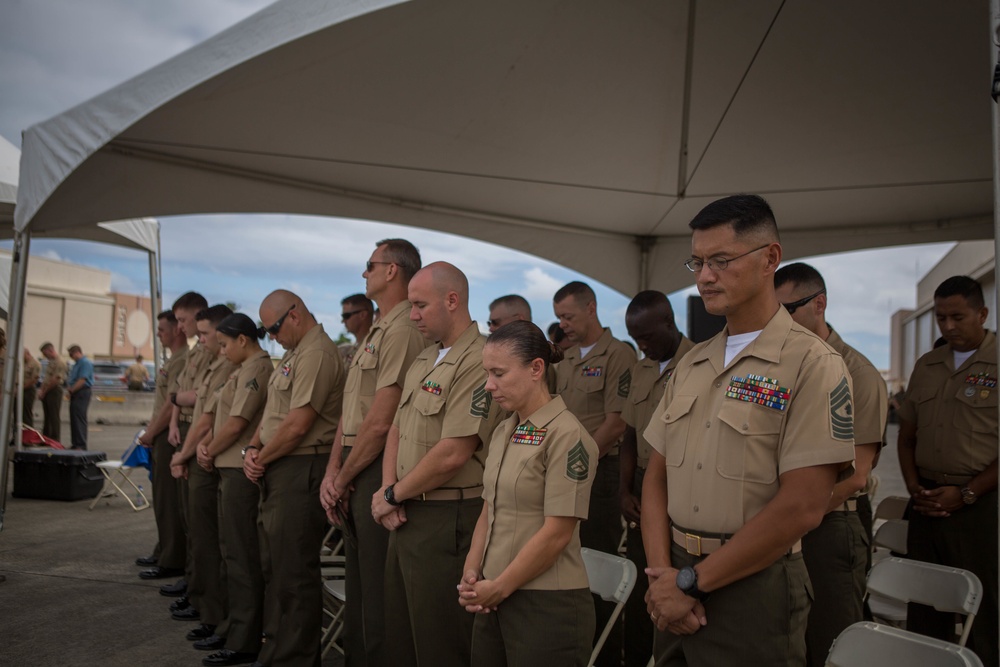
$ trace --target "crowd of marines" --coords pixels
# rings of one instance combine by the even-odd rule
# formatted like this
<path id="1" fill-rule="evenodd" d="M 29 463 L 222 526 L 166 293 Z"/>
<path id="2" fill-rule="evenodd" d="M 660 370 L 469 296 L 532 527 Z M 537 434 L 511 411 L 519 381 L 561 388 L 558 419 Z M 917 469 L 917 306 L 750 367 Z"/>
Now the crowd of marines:
<path id="1" fill-rule="evenodd" d="M 871 478 L 884 442 L 888 401 L 885 382 L 870 361 L 846 343 L 825 319 L 828 295 L 821 273 L 803 263 L 781 266 L 782 251 L 773 212 L 758 195 L 737 195 L 710 203 L 690 222 L 692 250 L 687 262 L 708 312 L 727 318 L 722 333 L 697 345 L 679 332 L 667 296 L 654 290 L 635 294 L 626 311 L 626 327 L 643 358 L 600 323 L 593 289 L 571 281 L 552 296 L 564 353 L 532 324 L 528 301 L 510 294 L 491 303 L 487 339 L 469 313 L 469 282 L 458 268 L 442 261 L 423 265 L 417 248 L 401 238 L 379 241 L 364 267 L 365 293 L 343 299 L 342 321 L 358 342 L 345 356 L 297 294 L 277 289 L 259 304 L 259 323 L 189 291 L 158 317 L 157 336 L 171 355 L 158 374 L 154 412 L 141 443 L 152 450 L 157 546 L 140 578 L 184 578 L 163 586 L 173 618 L 198 622 L 187 635 L 208 665 L 319 665 L 322 617 L 321 545 L 332 524 L 344 535 L 346 601 L 344 647 L 347 666 L 584 665 L 614 606 L 590 594 L 579 548 L 625 554 L 638 568 L 639 580 L 596 665 L 779 665 L 823 665 L 834 637 L 864 617 L 865 576 L 871 565 Z M 910 501 L 909 557 L 973 570 L 986 591 L 969 644 L 987 665 L 997 665 L 997 345 L 978 282 L 958 275 L 943 282 L 935 294 L 935 311 L 944 343 L 918 360 L 900 408 L 899 458 Z M 909 627 L 947 639 L 954 633 L 954 620 L 927 608 L 912 609 Z M 276 366 L 259 342 L 266 334 L 287 350 Z"/>

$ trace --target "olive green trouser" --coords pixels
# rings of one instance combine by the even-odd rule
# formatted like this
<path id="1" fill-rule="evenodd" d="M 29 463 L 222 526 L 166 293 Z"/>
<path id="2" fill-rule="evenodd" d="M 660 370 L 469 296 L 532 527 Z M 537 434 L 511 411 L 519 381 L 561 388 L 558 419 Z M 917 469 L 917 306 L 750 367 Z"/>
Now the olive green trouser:
<path id="1" fill-rule="evenodd" d="M 653 637 L 656 630 L 647 611 L 645 596 L 649 584 L 647 576 L 644 572 L 647 564 L 642 537 L 641 526 L 628 527 L 626 547 L 626 557 L 636 565 L 637 577 L 635 586 L 626 603 L 624 611 L 624 647 L 625 667 L 646 667 L 652 654 Z M 641 492 L 645 469 L 637 467 L 633 481 L 633 494 L 641 499 Z"/>
<path id="2" fill-rule="evenodd" d="M 188 461 L 188 542 L 189 556 L 186 574 L 188 598 L 199 612 L 202 623 L 218 626 L 215 633 L 225 638 L 228 629 L 221 625 L 226 616 L 226 594 L 225 571 L 220 549 L 218 512 L 219 476 L 217 471 L 207 472 L 199 465 L 195 457 Z"/>
<path id="3" fill-rule="evenodd" d="M 168 434 L 166 429 L 154 438 L 151 450 L 152 472 L 153 508 L 158 537 L 158 565 L 165 568 L 180 569 L 185 567 L 187 555 L 185 524 L 181 494 L 182 486 L 180 481 L 171 475 L 170 466 L 171 459 L 176 450 L 168 441 Z"/>
<path id="4" fill-rule="evenodd" d="M 520 590 L 513 593 L 492 614 L 475 614 L 472 641 L 472 665 L 480 667 L 586 667 L 592 651 L 592 638 L 595 633 L 594 609 L 589 589 L 570 590 Z"/>
<path id="5" fill-rule="evenodd" d="M 220 547 L 225 566 L 228 605 L 227 618 L 226 648 L 239 652 L 256 653 L 260 650 L 263 618 L 264 583 L 258 533 L 258 521 L 260 498 L 259 487 L 248 479 L 241 468 L 220 468 L 219 523 Z"/>
<path id="6" fill-rule="evenodd" d="M 608 455 L 600 458 L 591 491 L 588 519 L 581 523 L 580 532 L 581 546 L 617 556 L 622 530 L 619 497 L 620 472 L 619 455 Z M 595 663 L 596 667 L 619 667 L 621 661 L 622 643 L 622 621 L 620 616 L 607 639 Z M 614 611 L 615 603 L 605 601 L 598 596 L 593 595 L 597 628 L 603 629 Z M 593 641 L 595 645 L 599 635 L 595 634 Z"/>
<path id="7" fill-rule="evenodd" d="M 752 665 L 756 667 L 800 667 L 806 665 L 805 631 L 812 593 L 808 575 L 801 553 L 782 557 L 764 570 L 712 592 L 705 605 L 707 624 L 692 635 L 680 636 L 665 632 L 656 634 L 653 647 L 657 667 L 715 667 L 733 665 Z M 691 555 L 674 543 L 670 551 L 674 568 L 694 565 L 701 559 Z"/>

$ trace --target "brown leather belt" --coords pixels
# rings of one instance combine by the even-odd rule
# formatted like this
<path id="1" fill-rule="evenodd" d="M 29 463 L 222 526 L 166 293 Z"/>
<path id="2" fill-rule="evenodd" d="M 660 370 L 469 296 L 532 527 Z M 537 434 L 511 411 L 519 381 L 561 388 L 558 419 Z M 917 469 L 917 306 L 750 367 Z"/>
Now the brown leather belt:
<path id="1" fill-rule="evenodd" d="M 934 471 L 922 468 L 918 468 L 918 472 L 919 476 L 932 481 L 938 484 L 947 485 L 964 486 L 976 476 L 974 475 L 956 475 Z"/>
<path id="2" fill-rule="evenodd" d="M 732 535 L 702 535 L 686 532 L 671 525 L 671 530 L 673 542 L 684 549 L 689 554 L 695 556 L 701 556 L 710 554 L 718 550 Z M 789 550 L 787 554 L 793 554 L 801 551 L 801 541 L 797 541 Z"/>
<path id="3" fill-rule="evenodd" d="M 857 512 L 857 498 L 850 498 L 840 505 L 830 511 L 837 512 Z"/>
<path id="4" fill-rule="evenodd" d="M 455 501 L 482 497 L 483 487 L 481 484 L 480 486 L 463 488 L 441 488 L 420 494 L 409 500 L 426 501 L 436 501 L 440 500 Z"/>
<path id="5" fill-rule="evenodd" d="M 329 454 L 332 449 L 332 445 L 317 445 L 313 446 L 308 446 L 300 447 L 288 453 L 288 455 L 298 456 L 307 455 Z"/>

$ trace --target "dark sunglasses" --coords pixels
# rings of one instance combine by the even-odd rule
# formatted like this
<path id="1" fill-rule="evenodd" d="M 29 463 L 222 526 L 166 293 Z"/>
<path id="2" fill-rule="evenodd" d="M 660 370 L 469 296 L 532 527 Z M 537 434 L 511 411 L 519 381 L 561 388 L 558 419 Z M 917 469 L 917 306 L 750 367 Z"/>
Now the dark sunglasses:
<path id="1" fill-rule="evenodd" d="M 277 336 L 285 320 L 293 309 L 296 307 L 294 303 L 283 316 L 277 320 L 270 326 L 265 328 L 265 331 L 269 334 L 273 336 Z"/>
<path id="2" fill-rule="evenodd" d="M 497 319 L 491 319 L 486 321 L 489 327 L 499 327 L 501 323 L 501 320 Z"/>
<path id="3" fill-rule="evenodd" d="M 345 322 L 352 317 L 357 314 L 364 312 L 363 310 L 357 310 L 353 311 L 342 313 L 342 322 Z"/>
<path id="4" fill-rule="evenodd" d="M 393 264 L 393 262 L 375 261 L 370 261 L 370 260 L 366 262 L 366 271 L 370 273 L 373 269 L 375 265 L 386 265 Z"/>
<path id="5" fill-rule="evenodd" d="M 821 289 L 821 290 L 811 295 L 790 303 L 782 304 L 788 312 L 789 314 L 793 314 L 797 309 L 805 305 L 818 296 L 826 293 L 826 289 Z"/>

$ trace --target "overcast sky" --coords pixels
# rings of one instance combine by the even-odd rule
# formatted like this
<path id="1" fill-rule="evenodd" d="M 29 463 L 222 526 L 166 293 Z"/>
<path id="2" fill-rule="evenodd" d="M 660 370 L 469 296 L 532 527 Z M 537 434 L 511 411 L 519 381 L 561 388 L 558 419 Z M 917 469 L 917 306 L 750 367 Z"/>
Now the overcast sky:
<path id="1" fill-rule="evenodd" d="M 297 290 L 333 336 L 341 331 L 339 299 L 364 289 L 361 270 L 377 240 L 393 236 L 407 237 L 420 248 L 424 261 L 449 260 L 470 275 L 472 315 L 485 327 L 489 301 L 502 294 L 516 291 L 530 300 L 536 322 L 544 327 L 553 320 L 550 295 L 564 283 L 577 279 L 589 281 L 597 291 L 601 319 L 619 337 L 625 338 L 624 311 L 630 297 L 613 291 L 579 274 L 530 255 L 457 237 L 390 224 L 346 220 L 338 222 L 332 235 L 329 219 L 294 216 L 213 215 L 165 218 L 162 225 L 164 302 L 191 288 L 203 292 L 211 302 L 233 301 L 254 318 L 260 299 L 277 286 Z M 3 0 L 0 4 L 0 134 L 20 148 L 22 130 L 58 114 L 188 48 L 269 4 L 268 0 L 85 0 Z M 889 364 L 889 317 L 894 310 L 914 306 L 916 282 L 952 245 L 934 244 L 805 258 L 825 275 L 830 296 L 829 319 L 845 338 L 882 369 Z M 86 242 L 33 240 L 31 253 L 111 270 L 114 290 L 132 293 L 148 293 L 148 263 L 143 253 Z M 685 291 L 671 295 L 682 329 L 686 321 Z"/>

